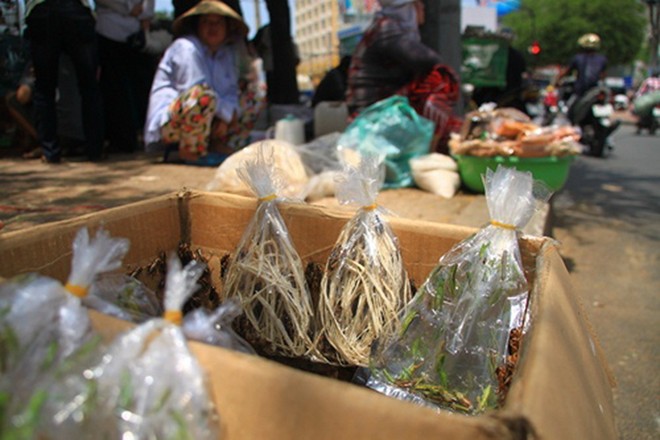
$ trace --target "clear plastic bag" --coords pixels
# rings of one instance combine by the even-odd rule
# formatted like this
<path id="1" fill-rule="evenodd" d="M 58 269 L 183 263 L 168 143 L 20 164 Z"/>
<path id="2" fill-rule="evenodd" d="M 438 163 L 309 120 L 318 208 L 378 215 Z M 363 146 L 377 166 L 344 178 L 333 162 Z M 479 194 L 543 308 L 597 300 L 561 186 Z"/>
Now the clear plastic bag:
<path id="1" fill-rule="evenodd" d="M 514 329 L 521 329 L 527 316 L 528 286 L 523 269 L 516 233 L 530 220 L 538 206 L 538 200 L 547 200 L 551 194 L 541 183 L 533 181 L 531 173 L 518 171 L 500 166 L 495 172 L 488 170 L 485 180 L 486 196 L 491 222 L 477 233 L 459 243 L 444 255 L 404 311 L 398 331 L 390 337 L 380 341 L 372 356 L 368 386 L 386 394 L 421 404 L 471 414 L 475 414 L 496 406 L 498 398 L 497 368 L 505 363 L 510 332 Z"/>
<path id="2" fill-rule="evenodd" d="M 91 287 L 90 294 L 83 300 L 85 305 L 112 316 L 136 323 L 141 323 L 149 319 L 163 315 L 163 310 L 156 293 L 134 277 L 122 274 L 100 274 Z"/>
<path id="3" fill-rule="evenodd" d="M 255 355 L 256 353 L 252 346 L 234 331 L 232 327 L 233 320 L 239 316 L 243 311 L 236 301 L 232 300 L 227 300 L 216 309 L 212 311 L 200 308 L 191 311 L 184 317 L 183 326 L 183 331 L 187 338 L 192 339 L 243 353 Z"/>
<path id="4" fill-rule="evenodd" d="M 206 186 L 206 191 L 220 191 L 244 195 L 248 196 L 252 194 L 251 185 L 246 183 L 238 173 L 245 162 L 253 161 L 257 159 L 264 149 L 270 152 L 270 163 L 288 172 L 280 178 L 278 195 L 288 197 L 300 197 L 309 179 L 305 165 L 295 146 L 285 141 L 269 139 L 262 141 L 255 142 L 232 154 L 220 164 L 213 179 Z"/>
<path id="5" fill-rule="evenodd" d="M 317 138 L 305 144 L 293 146 L 300 155 L 307 170 L 310 176 L 329 171 L 341 170 L 342 166 L 340 159 L 337 153 L 337 143 L 342 133 L 336 132 L 332 132 Z"/>
<path id="6" fill-rule="evenodd" d="M 384 188 L 398 188 L 412 186 L 413 180 L 410 170 L 409 159 L 429 153 L 434 130 L 434 123 L 418 114 L 408 101 L 406 97 L 395 95 L 378 102 L 364 109 L 343 132 L 338 141 L 338 149 L 341 155 L 342 150 L 348 149 L 357 151 L 363 154 L 379 155 L 385 164 L 386 170 Z"/>
<path id="7" fill-rule="evenodd" d="M 4 373 L 3 378 L 13 370 L 18 369 L 21 374 L 28 376 L 27 370 L 22 369 L 19 365 L 34 365 L 29 369 L 38 369 L 41 363 L 33 359 L 26 359 L 24 355 L 28 351 L 39 352 L 34 346 L 45 347 L 39 343 L 49 345 L 53 339 L 57 344 L 60 355 L 65 357 L 72 353 L 87 335 L 90 325 L 86 309 L 81 306 L 80 301 L 68 294 L 59 281 L 35 274 L 30 274 L 12 279 L 0 285 L 0 323 L 2 327 L 0 372 Z"/>
<path id="8" fill-rule="evenodd" d="M 256 159 L 245 163 L 238 171 L 240 176 L 252 189 L 259 200 L 257 208 L 232 257 L 224 282 L 222 295 L 226 299 L 234 298 L 239 301 L 244 311 L 243 317 L 247 322 L 245 333 L 246 339 L 256 348 L 257 344 L 271 354 L 298 357 L 303 356 L 318 357 L 311 335 L 313 311 L 311 297 L 305 277 L 303 264 L 293 244 L 286 225 L 278 209 L 279 193 L 281 182 L 278 172 L 272 165 L 272 155 L 268 149 L 262 149 Z"/>
<path id="9" fill-rule="evenodd" d="M 87 297 L 105 306 L 104 300 L 88 295 L 90 287 L 98 275 L 118 268 L 121 264 L 121 259 L 128 249 L 128 241 L 113 239 L 102 229 L 92 241 L 85 228 L 79 231 L 73 243 L 73 254 L 69 278 L 64 286 L 58 281 L 35 274 L 17 277 L 0 286 L 0 352 L 1 362 L 0 391 L 1 421 L 3 435 L 33 435 L 46 401 L 46 385 L 59 376 L 80 368 L 92 348 L 101 347 L 100 339 L 92 329 L 86 308 L 80 299 Z"/>
<path id="10" fill-rule="evenodd" d="M 359 168 L 347 167 L 338 184 L 337 198 L 341 204 L 357 203 L 360 207 L 354 216 L 343 228 L 328 259 L 322 279 L 319 303 L 319 318 L 324 336 L 337 353 L 334 362 L 344 365 L 368 365 L 371 344 L 379 335 L 392 333 L 397 326 L 399 313 L 410 298 L 411 290 L 396 237 L 383 216 L 385 211 L 376 205 L 376 199 L 383 182 L 383 168 L 375 156 L 364 156 Z"/>
<path id="11" fill-rule="evenodd" d="M 66 287 L 70 292 L 82 299 L 83 304 L 100 312 L 122 319 L 137 323 L 162 315 L 162 308 L 155 293 L 134 278 L 117 273 L 109 273 L 118 269 L 122 266 L 122 261 L 130 246 L 130 241 L 124 238 L 111 237 L 107 230 L 100 228 L 92 239 L 87 228 L 83 228 L 78 231 L 73 243 L 73 251 L 72 268 Z"/>
<path id="12" fill-rule="evenodd" d="M 205 373 L 189 349 L 184 335 L 180 327 L 183 304 L 198 287 L 196 283 L 204 269 L 203 264 L 193 261 L 182 269 L 178 258 L 172 256 L 169 261 L 166 283 L 164 318 L 153 319 L 118 336 L 107 348 L 96 352 L 95 361 L 83 371 L 61 376 L 50 385 L 40 433 L 45 437 L 86 439 L 109 438 L 171 438 L 216 439 L 219 434 L 217 412 L 207 388 Z"/>
<path id="13" fill-rule="evenodd" d="M 86 308 L 82 306 L 80 300 L 67 292 L 59 281 L 35 274 L 30 274 L 12 279 L 0 285 L 0 438 L 30 438 L 34 436 L 47 395 L 44 388 L 59 375 L 76 369 L 85 360 L 90 348 L 100 346 L 100 339 L 92 329 Z"/>

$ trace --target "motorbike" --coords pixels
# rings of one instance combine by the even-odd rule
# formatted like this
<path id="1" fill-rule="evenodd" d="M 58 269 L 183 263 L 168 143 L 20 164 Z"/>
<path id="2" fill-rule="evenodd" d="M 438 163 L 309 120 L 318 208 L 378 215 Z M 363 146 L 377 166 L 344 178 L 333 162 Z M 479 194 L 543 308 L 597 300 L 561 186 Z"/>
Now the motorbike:
<path id="1" fill-rule="evenodd" d="M 562 112 L 562 107 L 564 104 L 560 99 L 560 93 L 552 86 L 547 86 L 543 93 L 542 106 L 543 104 L 543 111 L 540 118 L 540 122 L 541 126 L 550 126 L 554 124 L 558 117 Z"/>
<path id="2" fill-rule="evenodd" d="M 572 124 L 579 127 L 582 133 L 580 142 L 588 148 L 588 153 L 593 156 L 598 157 L 603 157 L 607 151 L 612 149 L 609 139 L 610 135 L 618 128 L 621 122 L 610 119 L 614 112 L 614 108 L 609 98 L 610 91 L 607 87 L 597 86 L 588 91 L 581 97 L 577 99 L 569 109 L 568 116 Z"/>
<path id="3" fill-rule="evenodd" d="M 660 91 L 653 91 L 655 92 L 648 93 L 636 99 L 633 104 L 633 114 L 638 117 L 637 125 L 637 134 L 641 134 L 641 130 L 645 129 L 649 131 L 649 134 L 654 135 L 660 124 Z"/>
<path id="4" fill-rule="evenodd" d="M 653 107 L 650 114 L 644 116 L 639 118 L 637 125 L 637 133 L 640 134 L 642 129 L 647 129 L 650 135 L 654 135 L 660 125 L 660 104 L 658 104 Z"/>

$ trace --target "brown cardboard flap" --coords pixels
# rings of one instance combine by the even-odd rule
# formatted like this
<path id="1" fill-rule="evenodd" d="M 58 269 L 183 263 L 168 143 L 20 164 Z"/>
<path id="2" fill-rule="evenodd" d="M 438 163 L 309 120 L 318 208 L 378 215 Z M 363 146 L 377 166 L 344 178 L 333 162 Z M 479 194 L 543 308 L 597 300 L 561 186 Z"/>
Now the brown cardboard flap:
<path id="1" fill-rule="evenodd" d="M 523 414 L 530 420 L 540 438 L 555 439 L 617 439 L 611 389 L 606 363 L 586 321 L 581 307 L 572 290 L 568 273 L 555 246 L 549 243 L 543 247 L 538 263 L 531 332 L 524 342 L 524 352 L 507 400 L 507 410 Z"/>
<path id="2" fill-rule="evenodd" d="M 190 342 L 189 346 L 207 373 L 211 390 L 220 415 L 222 438 L 236 440 L 271 439 L 304 439 L 327 440 L 346 439 L 375 440 L 390 439 L 423 440 L 447 438 L 461 440 L 514 439 L 506 425 L 491 417 L 470 417 L 437 412 L 390 398 L 358 386 L 295 370 L 265 359 L 238 353 L 196 342 Z M 131 328 L 132 324 L 91 311 L 93 326 L 110 341 L 117 333 Z"/>
<path id="3" fill-rule="evenodd" d="M 35 272 L 64 281 L 69 274 L 72 255 L 72 244 L 77 231 L 84 226 L 90 227 L 92 233 L 102 224 L 113 236 L 131 238 L 131 246 L 128 254 L 124 260 L 126 264 L 137 262 L 144 258 L 157 255 L 158 251 L 176 249 L 181 230 L 179 215 L 176 207 L 179 199 L 177 195 L 172 194 L 120 207 L 112 208 L 96 213 L 84 215 L 73 219 L 37 226 L 28 230 L 7 233 L 0 236 L 0 275 L 8 278 L 22 273 Z"/>
<path id="4" fill-rule="evenodd" d="M 555 246 L 549 240 L 524 237 L 521 243 L 525 268 L 532 281 L 532 328 L 523 341 L 522 355 L 504 408 L 489 415 L 474 417 L 438 413 L 387 397 L 354 385 L 310 374 L 266 360 L 195 343 L 191 347 L 210 376 L 226 439 L 441 439 L 489 439 L 524 438 L 532 429 L 543 439 L 616 439 L 611 391 L 606 364 L 570 284 L 570 278 Z M 0 278 L 33 271 L 64 281 L 70 272 L 71 245 L 76 232 L 84 225 L 94 228 L 103 223 L 113 236 L 130 238 L 131 249 L 124 262 L 127 267 L 146 264 L 164 251 L 175 250 L 182 241 L 212 257 L 212 280 L 220 288 L 220 259 L 234 251 L 257 206 L 255 198 L 218 193 L 185 192 L 161 197 L 27 230 L 0 235 Z M 409 275 L 418 287 L 445 252 L 477 229 L 392 217 L 388 221 L 397 236 Z M 285 202 L 278 205 L 296 248 L 304 262 L 324 263 L 342 228 L 355 212 Z M 127 324 L 93 312 L 94 326 L 109 337 L 126 328 Z"/>
<path id="5" fill-rule="evenodd" d="M 213 249 L 216 254 L 229 253 L 233 252 L 256 209 L 257 199 L 237 195 L 212 193 L 194 193 L 188 205 L 192 227 L 191 244 Z M 399 241 L 403 259 L 409 275 L 417 285 L 421 284 L 442 256 L 456 243 L 477 230 L 473 228 L 386 216 L 386 220 L 392 228 Z M 295 247 L 304 263 L 314 262 L 324 264 L 338 237 L 341 229 L 355 213 L 300 203 L 282 202 L 277 204 L 286 224 Z"/>

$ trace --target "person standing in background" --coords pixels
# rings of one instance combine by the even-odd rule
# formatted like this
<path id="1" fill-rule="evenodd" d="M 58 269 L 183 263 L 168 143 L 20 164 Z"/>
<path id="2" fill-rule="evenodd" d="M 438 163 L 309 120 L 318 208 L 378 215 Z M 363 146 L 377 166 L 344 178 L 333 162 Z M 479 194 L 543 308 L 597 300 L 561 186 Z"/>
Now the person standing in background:
<path id="1" fill-rule="evenodd" d="M 194 6 L 200 1 L 198 0 L 172 0 L 173 10 L 173 18 L 175 19 L 177 18 Z"/>
<path id="2" fill-rule="evenodd" d="M 84 147 L 85 142 L 82 127 L 82 117 L 80 109 L 80 96 L 78 92 L 74 68 L 70 59 L 67 55 L 63 54 L 60 58 L 58 77 L 58 86 L 56 94 L 57 129 L 58 142 L 61 147 L 63 157 L 79 154 Z M 17 128 L 15 134 L 18 146 L 23 142 L 22 146 L 29 148 L 21 155 L 25 159 L 40 159 L 43 155 L 43 150 L 39 143 L 39 136 L 36 129 L 36 117 L 34 107 L 34 71 L 31 60 L 29 61 L 15 90 L 6 95 L 5 100 L 8 111 Z"/>
<path id="3" fill-rule="evenodd" d="M 35 79 L 34 102 L 37 120 L 37 130 L 40 144 L 43 150 L 43 160 L 48 163 L 60 163 L 62 152 L 57 135 L 57 124 L 56 91 L 58 84 L 60 54 L 65 53 L 69 55 L 75 69 L 81 98 L 82 115 L 87 157 L 92 161 L 102 160 L 104 135 L 103 112 L 98 77 L 99 69 L 94 17 L 87 0 L 28 0 L 26 4 L 26 26 L 25 37 L 29 40 Z"/>
<path id="4" fill-rule="evenodd" d="M 339 65 L 338 65 L 326 73 L 316 88 L 311 104 L 313 108 L 319 103 L 325 101 L 345 101 L 345 97 L 347 85 L 348 71 L 351 61 L 351 55 L 344 55 L 341 59 Z"/>
<path id="5" fill-rule="evenodd" d="M 421 115 L 435 122 L 435 129 L 431 150 L 447 154 L 449 132 L 457 126 L 457 120 L 453 115 L 452 107 L 456 104 L 459 96 L 458 78 L 451 68 L 443 64 L 439 54 L 422 43 L 419 28 L 425 21 L 424 3 L 420 0 L 379 0 L 382 9 L 376 14 L 353 53 L 348 75 L 348 87 L 346 97 L 350 117 L 354 118 L 363 109 L 377 102 L 394 95 L 401 95 L 408 98 L 411 106 Z"/>
<path id="6" fill-rule="evenodd" d="M 137 149 L 138 134 L 142 129 L 147 109 L 150 85 L 154 73 L 146 54 L 129 43 L 129 37 L 141 31 L 148 31 L 154 16 L 155 0 L 96 0 L 96 31 L 98 36 L 101 73 L 100 80 L 105 117 L 106 135 L 109 143 L 107 152 L 133 152 Z"/>
<path id="7" fill-rule="evenodd" d="M 251 42 L 262 61 L 262 68 L 266 75 L 267 93 L 267 102 L 271 105 L 298 103 L 298 91 L 294 92 L 295 98 L 291 103 L 291 94 L 287 84 L 289 76 L 285 74 L 293 72 L 293 77 L 294 81 L 296 77 L 296 69 L 300 62 L 299 51 L 297 46 L 290 36 L 277 36 L 273 37 L 272 33 L 273 25 L 270 23 L 260 27 Z M 291 56 L 280 57 L 278 64 L 275 45 L 286 49 L 286 52 Z"/>

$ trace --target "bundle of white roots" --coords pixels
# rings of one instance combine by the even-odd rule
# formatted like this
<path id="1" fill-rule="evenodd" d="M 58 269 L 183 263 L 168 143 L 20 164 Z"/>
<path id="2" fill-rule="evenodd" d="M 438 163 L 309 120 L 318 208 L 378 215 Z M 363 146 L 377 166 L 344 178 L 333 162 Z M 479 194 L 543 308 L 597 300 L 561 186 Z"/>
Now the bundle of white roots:
<path id="1" fill-rule="evenodd" d="M 242 305 L 245 317 L 260 340 L 268 345 L 268 350 L 274 354 L 297 357 L 304 356 L 315 357 L 315 348 L 310 334 L 313 314 L 310 295 L 305 278 L 303 265 L 288 236 L 284 222 L 275 205 L 263 203 L 258 208 L 250 228 L 236 253 L 226 275 L 223 292 L 224 297 L 238 299 Z M 275 208 L 267 212 L 268 205 Z"/>
<path id="2" fill-rule="evenodd" d="M 368 365 L 371 346 L 375 339 L 391 334 L 397 328 L 400 312 L 410 299 L 411 291 L 396 237 L 377 211 L 362 209 L 343 229 L 329 258 L 322 278 L 319 302 L 319 317 L 323 335 L 337 352 L 333 362 L 342 365 Z M 329 360 L 333 357 L 324 353 Z"/>

